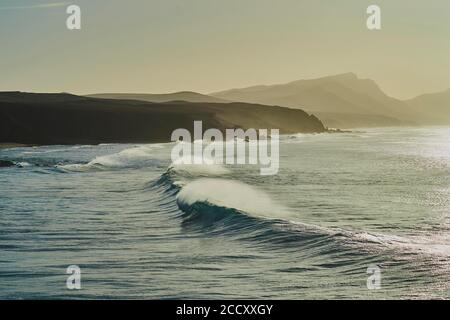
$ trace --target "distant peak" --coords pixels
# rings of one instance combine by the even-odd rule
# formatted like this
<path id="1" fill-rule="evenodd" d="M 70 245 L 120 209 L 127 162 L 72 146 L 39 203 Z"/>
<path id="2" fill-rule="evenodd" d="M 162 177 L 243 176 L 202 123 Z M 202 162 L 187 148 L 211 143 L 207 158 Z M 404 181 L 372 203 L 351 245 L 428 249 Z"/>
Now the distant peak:
<path id="1" fill-rule="evenodd" d="M 352 72 L 347 72 L 349 73 L 345 73 L 329 76 L 324 78 L 329 78 L 346 79 L 359 79 L 357 75 L 356 74 Z"/>
<path id="2" fill-rule="evenodd" d="M 302 79 L 298 80 L 288 83 L 289 84 L 295 84 L 302 83 L 310 81 L 350 81 L 365 80 L 367 79 L 362 79 L 357 76 L 358 75 L 352 72 L 347 72 L 349 73 L 344 73 L 332 75 L 325 76 L 316 78 L 306 79 Z"/>

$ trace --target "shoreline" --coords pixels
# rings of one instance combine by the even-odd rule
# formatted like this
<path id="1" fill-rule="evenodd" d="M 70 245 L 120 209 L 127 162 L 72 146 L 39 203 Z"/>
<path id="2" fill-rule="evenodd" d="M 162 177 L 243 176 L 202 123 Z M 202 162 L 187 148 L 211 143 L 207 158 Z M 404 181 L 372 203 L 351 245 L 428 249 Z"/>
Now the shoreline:
<path id="1" fill-rule="evenodd" d="M 153 143 L 170 142 L 171 136 L 176 129 L 184 128 L 193 135 L 194 131 L 193 126 L 196 121 L 201 121 L 205 130 L 214 128 L 223 132 L 227 129 L 241 128 L 245 130 L 251 128 L 279 129 L 281 133 L 302 132 L 307 133 L 327 131 L 321 121 L 303 110 L 243 103 L 192 103 L 186 102 L 152 103 L 134 100 L 112 100 L 88 98 L 65 94 L 0 93 L 0 128 L 0 142 L 5 143 L 1 148 L 22 146 L 116 143 Z"/>
<path id="2" fill-rule="evenodd" d="M 36 145 L 34 145 L 18 143 L 0 143 L 0 150 L 5 149 L 19 148 L 26 147 L 32 147 Z"/>

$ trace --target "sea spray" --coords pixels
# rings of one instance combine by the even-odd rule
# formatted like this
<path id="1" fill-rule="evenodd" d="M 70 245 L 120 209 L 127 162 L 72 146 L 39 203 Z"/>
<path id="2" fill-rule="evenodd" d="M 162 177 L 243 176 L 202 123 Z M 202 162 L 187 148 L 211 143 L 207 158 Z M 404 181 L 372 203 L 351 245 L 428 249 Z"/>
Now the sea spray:
<path id="1" fill-rule="evenodd" d="M 194 181 L 184 186 L 177 196 L 177 202 L 180 207 L 188 207 L 193 205 L 198 202 L 209 203 L 217 206 L 235 209 L 251 214 L 271 218 L 279 218 L 287 214 L 287 210 L 281 206 L 274 203 L 271 199 L 268 194 L 253 187 L 241 182 L 223 179 L 203 178 Z"/>

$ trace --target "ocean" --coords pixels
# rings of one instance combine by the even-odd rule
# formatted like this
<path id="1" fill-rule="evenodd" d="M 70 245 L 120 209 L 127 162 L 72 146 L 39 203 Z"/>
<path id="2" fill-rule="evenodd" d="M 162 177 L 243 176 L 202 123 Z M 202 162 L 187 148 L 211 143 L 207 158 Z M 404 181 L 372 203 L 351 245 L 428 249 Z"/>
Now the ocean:
<path id="1" fill-rule="evenodd" d="M 170 154 L 173 144 L 124 144 L 26 147 L 0 150 L 0 159 L 15 162 L 15 166 L 0 169 L 0 298 L 7 299 L 356 299 L 450 298 L 450 128 L 446 127 L 360 129 L 353 132 L 285 135 L 280 139 L 280 167 L 277 175 L 261 177 L 258 165 L 171 165 Z M 69 290 L 66 285 L 67 266 L 77 265 L 81 271 L 81 290 Z M 377 288 L 368 285 L 374 267 L 378 271 Z"/>

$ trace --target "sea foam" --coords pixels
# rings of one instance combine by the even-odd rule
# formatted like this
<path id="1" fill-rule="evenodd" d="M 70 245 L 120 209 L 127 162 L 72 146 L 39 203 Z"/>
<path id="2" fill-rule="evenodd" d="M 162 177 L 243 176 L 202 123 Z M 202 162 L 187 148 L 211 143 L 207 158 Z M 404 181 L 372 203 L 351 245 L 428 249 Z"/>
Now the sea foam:
<path id="1" fill-rule="evenodd" d="M 286 209 L 274 203 L 271 199 L 268 194 L 253 187 L 237 181 L 221 179 L 202 178 L 189 183 L 183 187 L 177 196 L 177 202 L 181 208 L 191 206 L 198 202 L 211 204 L 216 206 L 234 209 L 250 214 L 271 218 L 280 217 L 286 212 Z"/>
<path id="2" fill-rule="evenodd" d="M 145 161 L 152 159 L 153 154 L 153 150 L 157 148 L 161 148 L 161 145 L 157 144 L 148 145 L 138 146 L 126 149 L 114 154 L 107 155 L 101 156 L 96 157 L 87 164 L 75 164 L 61 165 L 56 167 L 64 170 L 73 171 L 88 171 L 92 169 L 124 168 L 131 167 L 138 167 L 145 163 Z"/>

